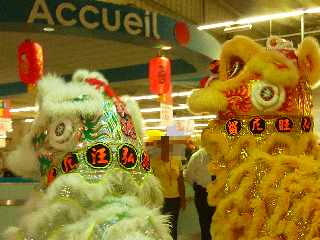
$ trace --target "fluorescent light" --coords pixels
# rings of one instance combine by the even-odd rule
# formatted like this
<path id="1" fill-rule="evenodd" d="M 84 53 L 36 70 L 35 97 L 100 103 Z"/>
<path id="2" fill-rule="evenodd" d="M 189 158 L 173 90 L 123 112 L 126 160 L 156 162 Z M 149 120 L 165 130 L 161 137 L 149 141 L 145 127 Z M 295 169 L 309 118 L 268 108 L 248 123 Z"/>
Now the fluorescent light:
<path id="1" fill-rule="evenodd" d="M 196 137 L 200 137 L 202 135 L 200 134 L 192 134 L 191 137 L 196 138 Z"/>
<path id="2" fill-rule="evenodd" d="M 234 21 L 229 21 L 225 22 L 217 23 L 202 25 L 197 28 L 200 30 L 214 29 L 218 28 L 225 27 L 236 24 L 236 22 Z"/>
<path id="3" fill-rule="evenodd" d="M 177 97 L 190 96 L 192 93 L 192 91 L 185 91 L 181 92 L 175 92 L 170 95 L 173 97 Z"/>
<path id="4" fill-rule="evenodd" d="M 145 113 L 147 113 L 160 112 L 160 108 L 143 108 L 145 109 L 140 109 L 140 112 Z"/>
<path id="5" fill-rule="evenodd" d="M 195 130 L 192 132 L 196 133 L 200 133 L 204 130 Z"/>
<path id="6" fill-rule="evenodd" d="M 317 83 L 316 81 L 316 84 L 311 87 L 312 90 L 314 90 L 320 87 L 320 81 L 319 79 Z"/>
<path id="7" fill-rule="evenodd" d="M 147 100 L 156 99 L 160 96 L 156 95 L 143 95 L 141 96 L 132 96 L 131 98 L 137 101 L 142 100 Z M 173 97 L 179 97 L 190 96 L 192 93 L 192 91 L 185 91 L 181 92 L 175 92 L 170 95 Z"/>
<path id="8" fill-rule="evenodd" d="M 163 46 L 162 45 L 161 50 L 171 50 L 173 48 L 170 46 Z"/>
<path id="9" fill-rule="evenodd" d="M 27 123 L 31 123 L 35 120 L 33 119 L 25 119 L 24 122 Z"/>
<path id="10" fill-rule="evenodd" d="M 247 25 L 242 25 L 230 27 L 226 27 L 224 30 L 224 32 L 232 32 L 241 31 L 250 30 L 252 28 L 252 24 L 245 24 Z"/>
<path id="11" fill-rule="evenodd" d="M 38 106 L 27 106 L 29 107 L 14 108 L 10 109 L 11 114 L 12 113 L 23 112 L 36 112 L 40 109 L 39 108 Z"/>
<path id="12" fill-rule="evenodd" d="M 46 32 L 52 32 L 56 30 L 52 27 L 46 27 L 42 29 Z"/>
<path id="13" fill-rule="evenodd" d="M 203 123 L 198 123 L 200 124 L 195 124 L 192 126 L 197 127 L 206 127 L 209 125 L 206 123 L 201 124 Z"/>
<path id="14" fill-rule="evenodd" d="M 141 109 L 139 110 L 143 113 L 147 113 L 160 112 L 161 110 L 161 108 L 143 108 L 145 109 Z M 188 106 L 185 104 L 180 104 L 179 106 L 175 106 L 174 105 L 173 110 L 181 110 L 188 109 Z"/>
<path id="15" fill-rule="evenodd" d="M 162 125 L 159 126 L 145 127 L 142 129 L 147 130 L 154 130 L 152 129 L 158 130 L 156 129 L 163 130 L 164 130 L 168 127 L 166 126 L 160 126 Z M 206 123 L 201 123 L 197 124 L 193 124 L 193 127 L 206 127 L 209 125 Z M 194 130 L 197 131 L 203 131 L 201 130 Z"/>
<path id="16" fill-rule="evenodd" d="M 299 9 L 289 12 L 285 12 L 266 15 L 256 16 L 245 18 L 240 19 L 235 21 L 229 21 L 217 23 L 201 25 L 197 27 L 199 30 L 214 29 L 225 27 L 229 27 L 233 25 L 241 25 L 254 23 L 268 21 L 277 19 L 281 19 L 291 17 L 303 15 L 305 13 L 313 13 L 320 12 L 320 8 L 312 8 L 304 10 L 300 9 Z"/>
<path id="17" fill-rule="evenodd" d="M 144 127 L 143 130 L 164 130 L 168 127 L 164 126 L 156 126 L 152 127 Z"/>
<path id="18" fill-rule="evenodd" d="M 290 12 L 279 13 L 267 15 L 257 16 L 241 19 L 240 18 L 237 22 L 236 20 L 236 24 L 247 24 L 261 22 L 278 19 L 282 19 L 284 18 L 298 16 L 303 14 L 304 12 L 304 11 L 300 9 L 298 10 L 297 10 Z"/>
<path id="19" fill-rule="evenodd" d="M 132 96 L 131 98 L 137 101 L 142 100 L 148 100 L 155 99 L 159 97 L 158 95 L 144 95 L 142 96 Z"/>
<path id="20" fill-rule="evenodd" d="M 313 13 L 320 13 L 320 7 L 314 7 L 316 8 L 311 8 L 304 10 L 304 13 L 310 14 Z"/>
<path id="21" fill-rule="evenodd" d="M 214 119 L 218 116 L 216 115 L 204 115 L 202 116 L 188 116 L 173 118 L 173 120 L 195 120 L 210 119 Z M 159 119 L 145 119 L 144 122 L 147 123 L 154 123 L 161 122 L 161 120 Z"/>
<path id="22" fill-rule="evenodd" d="M 156 123 L 162 121 L 159 119 L 144 119 L 144 122 L 147 123 Z"/>
<path id="23" fill-rule="evenodd" d="M 213 119 L 217 117 L 216 115 L 205 115 L 201 116 L 191 116 L 179 117 L 173 119 L 175 120 L 196 120 L 209 119 Z"/>

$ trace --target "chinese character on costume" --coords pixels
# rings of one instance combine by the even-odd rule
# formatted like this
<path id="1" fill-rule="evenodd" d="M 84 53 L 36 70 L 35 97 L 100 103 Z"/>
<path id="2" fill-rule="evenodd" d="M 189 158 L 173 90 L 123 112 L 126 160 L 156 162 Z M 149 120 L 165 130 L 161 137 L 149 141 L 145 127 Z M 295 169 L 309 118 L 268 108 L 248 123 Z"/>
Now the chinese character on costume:
<path id="1" fill-rule="evenodd" d="M 218 119 L 209 122 L 208 127 L 204 130 L 202 143 L 211 156 L 209 171 L 217 178 L 207 186 L 209 204 L 217 207 L 211 226 L 211 234 L 214 240 L 258 239 L 273 240 L 288 239 L 320 239 L 320 206 L 319 202 L 320 184 L 320 153 L 316 137 L 313 133 L 311 89 L 320 78 L 320 50 L 316 40 L 308 37 L 301 42 L 298 49 L 293 48 L 293 43 L 275 36 L 269 38 L 265 48 L 251 39 L 243 36 L 236 36 L 223 45 L 219 65 L 219 78 L 211 82 L 209 86 L 194 91 L 187 101 L 191 111 L 198 113 L 207 112 L 217 113 Z"/>
<path id="2" fill-rule="evenodd" d="M 29 201 L 27 211 L 17 227 L 10 227 L 6 232 L 6 239 L 64 239 L 149 240 L 172 240 L 167 223 L 167 217 L 160 214 L 159 209 L 164 201 L 159 182 L 151 172 L 149 155 L 143 150 L 142 116 L 136 103 L 128 97 L 118 97 L 101 74 L 84 70 L 78 70 L 73 76 L 71 82 L 67 82 L 59 76 L 53 75 L 47 75 L 38 82 L 37 89 L 39 108 L 39 115 L 35 120 L 28 134 L 22 139 L 22 143 L 9 156 L 5 163 L 17 174 L 27 177 L 34 177 L 40 181 L 39 193 Z"/>

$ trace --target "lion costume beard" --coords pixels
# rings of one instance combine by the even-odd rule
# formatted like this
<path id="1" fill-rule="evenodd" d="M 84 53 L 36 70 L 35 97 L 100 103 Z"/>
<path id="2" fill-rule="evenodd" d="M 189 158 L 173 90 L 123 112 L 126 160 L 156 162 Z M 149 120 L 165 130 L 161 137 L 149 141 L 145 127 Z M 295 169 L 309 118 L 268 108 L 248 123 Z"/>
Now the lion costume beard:
<path id="1" fill-rule="evenodd" d="M 249 38 L 238 36 L 223 45 L 220 63 L 220 79 L 212 82 L 207 88 L 195 91 L 187 101 L 192 112 L 213 112 L 219 114 L 219 120 L 212 120 L 202 134 L 202 143 L 213 159 L 208 167 L 210 173 L 218 177 L 207 186 L 209 204 L 218 207 L 212 221 L 211 234 L 215 240 L 258 239 L 293 239 L 320 239 L 320 216 L 319 187 L 320 175 L 319 150 L 316 137 L 312 134 L 311 101 L 311 87 L 319 78 L 320 55 L 318 43 L 313 38 L 307 38 L 301 43 L 297 53 L 292 49 L 289 43 L 277 38 L 265 49 Z"/>
<path id="2" fill-rule="evenodd" d="M 5 234 L 7 239 L 108 239 L 131 240 L 168 240 L 172 239 L 168 231 L 167 218 L 159 213 L 159 209 L 162 205 L 163 197 L 159 181 L 151 174 L 149 158 L 143 148 L 142 137 L 142 119 L 137 104 L 127 97 L 123 98 L 116 96 L 103 76 L 98 73 L 82 70 L 75 73 L 71 82 L 67 83 L 59 77 L 54 75 L 48 75 L 38 82 L 39 115 L 28 134 L 24 138 L 20 146 L 10 155 L 6 161 L 7 166 L 19 175 L 37 178 L 40 182 L 40 190 L 26 205 L 26 214 L 22 218 L 18 227 L 10 227 Z"/>

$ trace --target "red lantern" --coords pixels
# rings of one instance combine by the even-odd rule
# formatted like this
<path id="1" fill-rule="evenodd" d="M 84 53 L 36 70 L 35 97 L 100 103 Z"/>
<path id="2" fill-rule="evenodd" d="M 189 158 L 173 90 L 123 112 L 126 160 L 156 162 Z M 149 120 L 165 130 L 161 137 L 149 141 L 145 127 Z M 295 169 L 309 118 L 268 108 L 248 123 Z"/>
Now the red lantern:
<path id="1" fill-rule="evenodd" d="M 43 73 L 43 54 L 42 47 L 37 43 L 30 40 L 25 40 L 25 41 L 21 43 L 18 49 L 18 54 L 19 74 L 20 78 L 23 83 L 28 84 L 36 84 L 37 81 L 42 77 Z"/>
<path id="2" fill-rule="evenodd" d="M 152 58 L 149 63 L 149 71 L 150 91 L 154 94 L 164 94 L 170 91 L 171 85 L 171 69 L 170 62 L 169 58 L 157 56 L 159 57 Z"/>

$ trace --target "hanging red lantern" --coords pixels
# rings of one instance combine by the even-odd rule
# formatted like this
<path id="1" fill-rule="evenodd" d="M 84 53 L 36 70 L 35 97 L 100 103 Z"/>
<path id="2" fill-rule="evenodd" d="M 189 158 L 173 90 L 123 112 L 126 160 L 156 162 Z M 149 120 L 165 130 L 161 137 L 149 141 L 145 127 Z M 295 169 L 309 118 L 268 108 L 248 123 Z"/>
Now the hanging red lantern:
<path id="1" fill-rule="evenodd" d="M 171 68 L 170 61 L 168 58 L 164 57 L 157 56 L 157 57 L 151 59 L 149 63 L 149 71 L 150 91 L 154 94 L 164 94 L 170 91 L 171 85 Z"/>
<path id="2" fill-rule="evenodd" d="M 26 40 L 20 44 L 18 50 L 18 55 L 19 73 L 20 79 L 23 83 L 28 84 L 36 84 L 37 81 L 42 77 L 43 73 L 43 53 L 41 45 L 37 43 L 30 40 Z"/>

